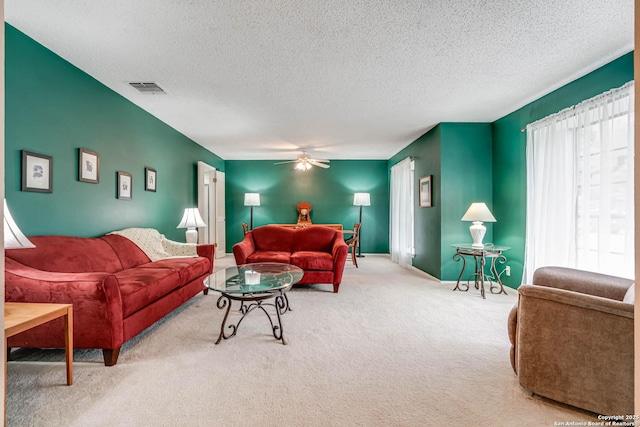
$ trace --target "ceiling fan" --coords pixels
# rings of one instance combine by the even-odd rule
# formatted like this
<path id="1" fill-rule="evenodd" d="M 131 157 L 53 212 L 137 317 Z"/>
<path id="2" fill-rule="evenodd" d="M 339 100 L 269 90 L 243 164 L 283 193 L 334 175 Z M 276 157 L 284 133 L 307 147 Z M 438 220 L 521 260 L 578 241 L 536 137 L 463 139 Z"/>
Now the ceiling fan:
<path id="1" fill-rule="evenodd" d="M 296 163 L 298 164 L 295 167 L 295 168 L 304 172 L 312 168 L 312 166 L 317 166 L 323 168 L 328 168 L 331 166 L 325 163 L 330 163 L 330 160 L 322 159 L 316 159 L 310 158 L 308 154 L 303 152 L 296 160 L 293 160 L 273 163 L 275 164 Z"/>

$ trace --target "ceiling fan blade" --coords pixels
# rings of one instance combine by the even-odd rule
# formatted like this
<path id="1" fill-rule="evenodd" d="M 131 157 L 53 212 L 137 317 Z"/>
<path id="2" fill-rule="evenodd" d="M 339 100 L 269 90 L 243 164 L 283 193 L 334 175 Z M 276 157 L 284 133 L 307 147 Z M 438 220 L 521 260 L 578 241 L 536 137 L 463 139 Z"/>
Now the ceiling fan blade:
<path id="1" fill-rule="evenodd" d="M 309 161 L 322 162 L 329 163 L 330 161 L 331 160 L 323 159 L 308 159 Z"/>
<path id="2" fill-rule="evenodd" d="M 276 162 L 273 164 L 278 164 L 293 163 L 298 162 L 298 160 L 289 160 L 291 161 L 286 161 Z"/>
<path id="3" fill-rule="evenodd" d="M 309 160 L 309 163 L 315 166 L 323 168 L 329 168 L 330 166 L 323 163 L 319 163 L 318 161 L 314 160 Z"/>

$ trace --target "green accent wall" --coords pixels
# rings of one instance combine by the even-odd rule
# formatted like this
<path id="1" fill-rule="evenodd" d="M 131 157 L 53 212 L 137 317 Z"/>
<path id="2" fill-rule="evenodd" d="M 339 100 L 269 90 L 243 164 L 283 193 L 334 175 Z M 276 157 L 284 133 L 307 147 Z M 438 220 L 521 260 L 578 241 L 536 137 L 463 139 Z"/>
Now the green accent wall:
<path id="1" fill-rule="evenodd" d="M 462 263 L 453 261 L 453 256 L 457 251 L 450 245 L 458 243 L 472 243 L 469 227 L 472 223 L 460 221 L 472 202 L 484 202 L 493 213 L 492 192 L 492 145 L 491 125 L 487 123 L 442 123 L 441 168 L 442 172 L 441 195 L 442 204 L 441 243 L 441 263 L 442 267 L 441 280 L 458 280 Z M 485 223 L 487 229 L 483 243 L 493 243 L 493 223 Z M 464 278 L 474 272 L 474 267 L 468 262 Z"/>
<path id="2" fill-rule="evenodd" d="M 414 193 L 415 197 L 414 214 L 414 240 L 415 256 L 412 261 L 413 266 L 437 278 L 441 278 L 441 265 L 440 258 L 442 209 L 441 196 L 441 135 L 442 123 L 424 134 L 391 158 L 388 162 L 389 176 L 391 167 L 408 157 L 412 157 L 415 165 Z M 432 207 L 419 207 L 419 192 L 418 183 L 419 179 L 428 175 L 432 175 Z"/>
<path id="3" fill-rule="evenodd" d="M 107 232 L 128 227 L 153 227 L 173 240 L 184 241 L 184 230 L 176 228 L 185 207 L 196 206 L 197 161 L 201 160 L 221 170 L 225 167 L 223 160 L 135 105 L 11 26 L 5 23 L 6 50 L 5 79 L 6 92 L 5 175 L 6 198 L 14 217 L 26 235 L 47 235 L 98 236 Z M 21 192 L 21 149 L 53 156 L 53 194 Z M 96 184 L 78 182 L 78 147 L 100 153 L 100 183 Z M 133 197 L 131 201 L 116 199 L 116 171 L 124 171 L 133 174 Z M 144 166 L 157 169 L 157 192 L 144 191 Z"/>
<path id="4" fill-rule="evenodd" d="M 633 51 L 523 107 L 492 123 L 493 139 L 493 185 L 494 215 L 498 221 L 495 226 L 494 233 L 496 243 L 513 247 L 506 253 L 511 271 L 511 277 L 502 276 L 504 283 L 516 289 L 521 283 L 523 270 L 526 221 L 526 132 L 520 132 L 526 125 L 611 89 L 622 86 L 633 79 Z"/>
<path id="5" fill-rule="evenodd" d="M 460 220 L 473 201 L 485 201 L 491 210 L 492 192 L 491 185 L 492 173 L 491 128 L 490 123 L 441 123 L 426 133 L 389 160 L 389 168 L 408 156 L 413 157 L 415 164 L 415 177 L 414 190 L 416 198 L 414 209 L 415 251 L 413 266 L 441 280 L 457 280 L 462 265 L 452 260 L 456 250 L 450 245 L 456 243 L 470 243 L 471 239 L 468 228 L 470 224 Z M 432 207 L 420 207 L 418 203 L 418 179 L 432 174 Z M 487 232 L 484 242 L 492 242 L 492 224 L 487 224 Z"/>
<path id="6" fill-rule="evenodd" d="M 359 219 L 360 208 L 353 205 L 353 196 L 355 192 L 370 192 L 371 206 L 362 207 L 361 253 L 389 253 L 389 186 L 386 160 L 331 160 L 329 170 L 315 167 L 305 172 L 296 171 L 293 163 L 275 165 L 273 161 L 226 161 L 226 250 L 231 253 L 233 245 L 243 238 L 241 223 L 250 221 L 250 207 L 244 207 L 244 194 L 248 192 L 260 193 L 261 206 L 254 207 L 253 224 L 254 228 L 271 223 L 296 223 L 298 215 L 296 206 L 303 201 L 312 204 L 311 219 L 313 223 L 342 224 L 345 229 L 352 229 Z"/>

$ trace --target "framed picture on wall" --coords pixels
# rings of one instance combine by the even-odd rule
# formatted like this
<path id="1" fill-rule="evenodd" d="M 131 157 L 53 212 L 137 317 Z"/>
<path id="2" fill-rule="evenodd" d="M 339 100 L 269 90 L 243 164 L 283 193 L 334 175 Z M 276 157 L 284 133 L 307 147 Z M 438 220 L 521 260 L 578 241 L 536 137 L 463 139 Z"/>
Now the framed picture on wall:
<path id="1" fill-rule="evenodd" d="M 79 181 L 83 182 L 94 183 L 99 183 L 99 154 L 96 152 L 90 151 L 79 147 L 79 173 L 78 177 Z"/>
<path id="2" fill-rule="evenodd" d="M 432 175 L 429 175 L 419 179 L 419 207 L 432 207 Z"/>
<path id="3" fill-rule="evenodd" d="M 148 191 L 156 192 L 157 184 L 157 171 L 154 169 L 149 167 L 145 167 L 145 190 Z"/>
<path id="4" fill-rule="evenodd" d="M 22 150 L 22 181 L 21 190 L 26 191 L 48 193 L 52 193 L 52 156 L 43 155 L 24 150 Z"/>
<path id="5" fill-rule="evenodd" d="M 132 176 L 130 173 L 118 171 L 117 174 L 117 198 L 124 200 L 132 200 Z"/>

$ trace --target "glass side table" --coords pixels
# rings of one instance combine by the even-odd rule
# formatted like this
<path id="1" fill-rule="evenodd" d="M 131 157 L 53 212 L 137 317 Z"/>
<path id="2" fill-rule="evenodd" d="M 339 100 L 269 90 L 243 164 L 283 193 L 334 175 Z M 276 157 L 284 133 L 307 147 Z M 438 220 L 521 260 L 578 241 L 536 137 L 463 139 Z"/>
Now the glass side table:
<path id="1" fill-rule="evenodd" d="M 468 291 L 472 279 L 476 289 L 480 289 L 481 296 L 485 299 L 485 282 L 489 283 L 489 289 L 492 294 L 508 294 L 504 288 L 500 278 L 504 271 L 498 273 L 496 264 L 506 264 L 506 257 L 502 254 L 511 247 L 488 244 L 481 248 L 476 248 L 469 244 L 452 244 L 452 247 L 456 248 L 456 252 L 452 259 L 457 262 L 462 261 L 462 268 L 456 284 L 453 290 Z M 466 279 L 466 283 L 462 279 L 466 266 L 466 261 L 465 257 L 473 257 L 475 262 L 475 271 Z M 487 262 L 487 258 L 491 259 L 490 263 L 489 274 L 485 273 L 485 266 Z"/>

